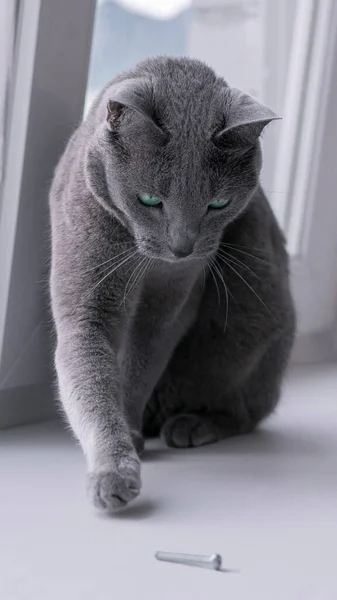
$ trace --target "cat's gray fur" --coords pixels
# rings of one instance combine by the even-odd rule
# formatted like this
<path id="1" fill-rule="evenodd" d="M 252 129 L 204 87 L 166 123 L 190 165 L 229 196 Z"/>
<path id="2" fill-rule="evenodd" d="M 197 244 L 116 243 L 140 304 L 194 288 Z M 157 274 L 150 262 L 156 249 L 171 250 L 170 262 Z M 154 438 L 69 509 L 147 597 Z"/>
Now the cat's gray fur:
<path id="1" fill-rule="evenodd" d="M 50 195 L 52 230 L 51 300 L 57 335 L 55 360 L 62 403 L 73 430 L 81 444 L 87 460 L 89 493 L 96 507 L 108 511 L 122 507 L 139 494 L 141 483 L 139 454 L 142 448 L 142 430 L 151 435 L 161 434 L 167 444 L 177 447 L 197 446 L 251 430 L 275 408 L 294 335 L 294 314 L 288 279 L 288 263 L 283 237 L 259 184 L 261 161 L 259 134 L 276 115 L 250 97 L 231 88 L 209 68 L 197 60 L 160 58 L 146 61 L 118 77 L 102 91 L 89 114 L 71 138 L 57 168 Z M 162 199 L 161 207 L 145 207 L 137 200 L 138 193 L 149 193 Z M 223 210 L 206 210 L 212 199 L 227 198 L 231 203 Z"/>

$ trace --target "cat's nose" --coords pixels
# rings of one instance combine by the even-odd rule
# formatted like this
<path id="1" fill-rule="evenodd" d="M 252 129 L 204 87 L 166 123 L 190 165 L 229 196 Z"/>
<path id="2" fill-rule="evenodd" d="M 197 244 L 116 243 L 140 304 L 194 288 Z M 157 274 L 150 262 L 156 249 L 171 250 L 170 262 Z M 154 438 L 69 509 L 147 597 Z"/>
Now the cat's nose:
<path id="1" fill-rule="evenodd" d="M 170 250 L 175 257 L 178 258 L 184 258 L 192 254 L 192 253 L 194 249 L 194 239 L 193 241 L 189 240 L 184 240 L 186 241 L 181 242 L 178 244 L 170 244 L 169 246 Z"/>

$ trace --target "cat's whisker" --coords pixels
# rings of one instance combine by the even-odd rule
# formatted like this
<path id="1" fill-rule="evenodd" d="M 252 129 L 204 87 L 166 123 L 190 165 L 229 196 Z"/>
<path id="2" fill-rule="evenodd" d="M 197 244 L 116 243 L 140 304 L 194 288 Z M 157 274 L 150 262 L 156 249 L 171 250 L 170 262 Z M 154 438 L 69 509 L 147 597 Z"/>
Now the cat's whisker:
<path id="1" fill-rule="evenodd" d="M 231 292 L 229 287 L 228 284 L 226 284 L 227 290 L 230 296 L 238 309 L 240 310 L 240 308 L 234 296 Z"/>
<path id="2" fill-rule="evenodd" d="M 148 272 L 149 266 L 151 265 L 151 261 L 155 259 L 148 258 L 147 262 L 142 270 L 141 274 L 138 280 L 137 281 L 136 285 L 139 285 L 143 279 L 144 279 Z"/>
<path id="3" fill-rule="evenodd" d="M 93 271 L 101 267 L 110 263 L 114 260 L 117 259 L 122 256 L 133 250 L 138 246 L 135 245 L 130 248 L 127 249 L 105 261 L 86 270 L 79 273 L 79 275 L 85 274 Z M 109 268 L 111 265 L 109 264 Z"/>
<path id="4" fill-rule="evenodd" d="M 124 256 L 120 258 L 117 261 L 112 263 L 100 270 L 97 274 L 100 277 L 112 268 L 119 265 L 119 263 L 122 259 L 127 258 L 128 258 L 128 256 Z M 137 254 L 137 251 L 134 255 L 133 253 L 131 257 L 130 255 L 130 258 L 134 258 L 135 254 Z M 129 272 L 129 268 L 128 271 L 126 272 Z M 131 266 L 132 268 L 132 265 Z"/>
<path id="5" fill-rule="evenodd" d="M 131 288 L 128 293 L 129 294 L 138 286 L 145 277 L 148 271 L 149 266 L 154 259 L 149 258 L 145 256 L 145 259 L 140 263 L 138 272 L 133 283 Z M 145 264 L 144 266 L 144 262 L 145 260 Z"/>
<path id="6" fill-rule="evenodd" d="M 142 277 L 142 279 L 146 279 L 144 278 L 149 274 L 152 269 L 154 265 L 157 261 L 159 259 L 151 258 L 150 258 L 145 269 L 145 271 Z"/>
<path id="7" fill-rule="evenodd" d="M 226 286 L 228 293 L 232 299 L 238 309 L 239 309 L 239 306 L 234 296 L 231 292 L 229 287 L 227 283 Z M 217 256 L 225 265 L 226 263 L 224 257 Z"/>
<path id="8" fill-rule="evenodd" d="M 122 266 L 135 255 L 139 252 L 138 251 L 137 249 L 131 256 L 127 256 L 127 257 L 122 259 L 116 267 L 116 265 L 101 279 L 85 294 L 84 299 L 86 299 L 103 281 Z"/>
<path id="9" fill-rule="evenodd" d="M 142 266 L 146 260 L 147 256 L 142 258 L 140 256 L 139 260 L 133 269 L 133 270 L 130 277 L 129 278 L 125 287 L 123 299 L 118 308 L 119 310 L 123 303 L 124 307 L 124 310 L 126 310 L 126 300 L 134 288 L 134 283 L 137 279 L 137 277 Z M 134 278 L 134 281 L 131 280 Z"/>
<path id="10" fill-rule="evenodd" d="M 217 281 L 213 271 L 214 265 L 213 259 L 210 259 L 209 265 L 210 271 L 212 275 L 217 291 L 218 299 L 218 307 L 220 308 L 221 301 L 220 300 L 220 293 Z"/>
<path id="11" fill-rule="evenodd" d="M 117 260 L 112 262 L 112 263 L 100 270 L 97 274 L 99 276 L 101 276 L 109 270 L 115 266 L 117 266 L 122 259 L 127 258 L 127 256 L 122 256 L 124 257 L 121 257 Z M 135 254 L 131 255 L 134 256 L 134 255 Z"/>
<path id="12" fill-rule="evenodd" d="M 127 275 L 132 271 L 136 264 L 136 263 L 140 262 L 137 260 L 141 258 L 141 254 L 139 252 L 139 256 L 134 257 L 134 259 L 130 265 L 129 263 L 127 270 L 126 268 L 125 274 Z"/>
<path id="13" fill-rule="evenodd" d="M 123 303 L 124 306 L 124 310 L 126 311 L 126 301 L 127 297 L 129 294 L 129 287 L 132 279 L 137 271 L 139 267 L 142 262 L 142 258 L 138 256 L 137 255 L 131 266 L 126 272 L 127 275 L 131 270 L 131 274 L 125 286 L 123 298 L 119 306 L 118 307 L 118 311 L 121 307 Z"/>
<path id="14" fill-rule="evenodd" d="M 248 266 L 244 263 L 235 257 L 228 253 L 224 251 L 219 250 L 218 253 L 218 257 L 221 261 L 225 259 L 229 261 L 234 263 L 235 265 L 245 269 L 247 270 L 254 276 L 261 281 L 262 281 L 260 277 Z"/>
<path id="15" fill-rule="evenodd" d="M 220 279 L 223 284 L 225 290 L 226 298 L 226 315 L 224 332 L 225 332 L 227 328 L 228 316 L 229 305 L 228 294 L 227 286 L 225 282 L 221 271 L 216 263 L 213 263 L 213 265 Z"/>
<path id="16" fill-rule="evenodd" d="M 237 253 L 243 254 L 260 262 L 269 266 L 273 266 L 272 264 L 264 259 L 254 255 L 254 254 L 244 251 L 233 246 L 228 244 L 222 243 L 221 242 L 221 246 L 225 247 L 225 248 L 234 252 L 239 252 Z"/>
<path id="17" fill-rule="evenodd" d="M 275 254 L 271 251 L 256 247 L 251 247 L 243 245 L 233 244 L 229 242 L 219 241 L 218 249 L 223 246 L 231 250 L 234 249 L 239 249 L 243 251 L 255 251 L 259 253 L 269 255 Z M 210 235 L 206 235 L 208 236 L 203 237 L 203 242 L 207 243 L 208 241 L 212 242 L 212 246 L 214 243 L 214 236 Z M 257 260 L 263 261 L 263 259 L 248 252 L 246 253 Z M 270 264 L 266 260 L 265 263 Z"/>
<path id="18" fill-rule="evenodd" d="M 248 282 L 246 280 L 231 264 L 224 259 L 224 261 L 231 270 L 239 277 L 252 292 L 254 294 L 264 307 L 269 313 L 275 321 L 277 321 L 276 320 L 273 314 L 263 301 L 261 298 Z"/>
<path id="19" fill-rule="evenodd" d="M 229 295 L 232 299 L 238 309 L 239 309 L 239 306 L 234 296 L 230 290 L 228 283 L 226 283 L 226 288 Z"/>
<path id="20" fill-rule="evenodd" d="M 142 277 L 143 272 L 147 265 L 149 260 L 151 260 L 147 257 L 144 257 L 140 264 L 138 272 L 132 284 L 130 291 L 130 293 L 136 288 L 140 281 Z"/>
<path id="21" fill-rule="evenodd" d="M 262 253 L 262 254 L 271 255 L 274 253 L 271 251 L 264 250 L 260 248 L 255 247 L 251 247 L 224 242 L 221 242 L 219 246 L 222 246 L 234 251 L 245 253 L 249 256 L 257 259 L 258 260 L 265 262 L 270 265 L 267 261 L 248 252 L 246 251 L 251 250 Z"/>

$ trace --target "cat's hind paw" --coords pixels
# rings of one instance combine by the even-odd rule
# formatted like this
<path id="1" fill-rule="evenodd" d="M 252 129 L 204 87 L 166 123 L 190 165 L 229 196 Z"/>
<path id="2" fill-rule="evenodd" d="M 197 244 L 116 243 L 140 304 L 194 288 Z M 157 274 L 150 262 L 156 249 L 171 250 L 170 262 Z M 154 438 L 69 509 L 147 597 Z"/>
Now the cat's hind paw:
<path id="1" fill-rule="evenodd" d="M 218 430 L 210 419 L 198 415 L 188 414 L 181 414 L 172 417 L 166 421 L 161 432 L 161 438 L 169 447 L 182 448 L 195 447 L 216 442 L 220 439 Z"/>

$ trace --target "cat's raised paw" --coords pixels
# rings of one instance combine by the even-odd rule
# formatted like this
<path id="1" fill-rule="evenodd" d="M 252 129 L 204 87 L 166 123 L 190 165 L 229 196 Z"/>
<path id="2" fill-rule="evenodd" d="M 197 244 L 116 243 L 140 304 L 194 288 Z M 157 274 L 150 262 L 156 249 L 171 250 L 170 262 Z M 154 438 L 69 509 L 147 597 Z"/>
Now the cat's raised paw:
<path id="1" fill-rule="evenodd" d="M 162 429 L 161 434 L 162 440 L 170 447 L 182 448 L 195 447 L 200 446 L 218 441 L 219 437 L 217 429 L 211 420 L 198 415 L 188 414 L 182 414 L 174 416 L 167 420 Z"/>
<path id="2" fill-rule="evenodd" d="M 140 469 L 140 464 L 138 460 L 132 457 L 120 460 L 118 464 L 107 464 L 100 468 L 88 474 L 88 490 L 89 496 L 96 508 L 107 513 L 111 513 L 124 508 L 127 504 L 138 496 L 141 488 Z"/>

